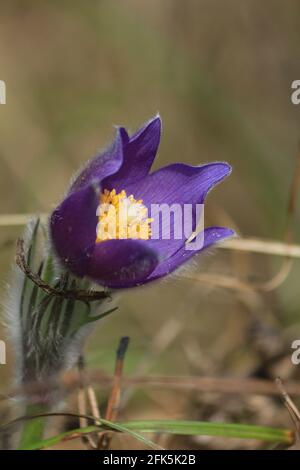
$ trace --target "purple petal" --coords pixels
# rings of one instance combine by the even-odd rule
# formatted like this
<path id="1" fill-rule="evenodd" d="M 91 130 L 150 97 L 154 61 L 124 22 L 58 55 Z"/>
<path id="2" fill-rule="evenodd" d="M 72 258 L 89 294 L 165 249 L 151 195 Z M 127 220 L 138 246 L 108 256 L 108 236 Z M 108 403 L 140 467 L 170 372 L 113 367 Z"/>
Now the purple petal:
<path id="1" fill-rule="evenodd" d="M 100 182 L 107 177 L 117 172 L 122 165 L 124 156 L 123 151 L 123 147 L 128 141 L 128 136 L 126 130 L 123 128 L 118 128 L 116 134 L 115 138 L 111 146 L 106 150 L 89 161 L 83 170 L 79 174 L 71 186 L 69 193 L 77 191 L 89 185 L 94 181 Z"/>
<path id="2" fill-rule="evenodd" d="M 153 173 L 145 178 L 141 181 L 124 187 L 128 194 L 133 194 L 136 199 L 143 199 L 143 203 L 148 207 L 150 216 L 150 210 L 151 204 L 178 204 L 182 206 L 184 204 L 203 204 L 206 196 L 210 189 L 231 173 L 231 167 L 226 163 L 218 162 L 207 164 L 196 167 L 180 163 L 169 165 Z M 158 240 L 150 240 L 149 243 L 155 251 L 159 252 L 161 258 L 168 258 L 180 248 L 185 243 L 185 239 L 174 239 L 174 220 L 170 219 L 170 230 L 171 236 L 169 240 L 162 239 L 162 232 Z M 161 227 L 161 232 L 165 231 L 165 227 Z M 195 219 L 193 225 L 195 230 Z"/>
<path id="3" fill-rule="evenodd" d="M 203 203 L 208 191 L 231 173 L 231 166 L 224 162 L 216 162 L 198 166 L 187 165 L 182 163 L 177 163 L 164 167 L 149 175 L 141 181 L 134 184 L 128 184 L 125 189 L 130 193 L 132 192 L 137 200 L 141 198 L 147 206 L 153 203 L 165 203 L 169 204 L 176 203 L 184 204 L 193 203 Z"/>
<path id="4" fill-rule="evenodd" d="M 129 239 L 119 240 L 113 239 L 96 244 L 95 249 L 90 259 L 86 274 L 89 277 L 94 281 L 104 286 L 115 288 L 125 288 L 143 284 L 158 264 L 158 258 L 156 253 L 148 248 L 147 241 Z"/>
<path id="5" fill-rule="evenodd" d="M 125 184 L 129 184 L 132 182 L 138 181 L 148 175 L 159 146 L 161 133 L 161 120 L 159 116 L 157 116 L 148 122 L 132 136 L 128 140 L 127 144 L 123 138 L 124 146 L 124 161 L 119 171 L 106 179 L 102 185 L 107 189 L 114 189 L 118 192 L 124 189 Z"/>
<path id="6" fill-rule="evenodd" d="M 204 230 L 204 234 L 203 247 L 198 250 L 187 250 L 185 245 L 178 250 L 175 254 L 169 258 L 161 262 L 147 279 L 147 282 L 152 281 L 159 278 L 167 275 L 175 270 L 185 263 L 193 257 L 209 247 L 210 246 L 220 242 L 225 239 L 231 237 L 235 235 L 234 231 L 230 229 L 221 227 L 209 227 Z"/>
<path id="7" fill-rule="evenodd" d="M 62 262 L 70 271 L 79 276 L 83 276 L 86 272 L 88 260 L 95 246 L 97 219 L 96 213 L 99 202 L 99 191 L 92 185 L 72 193 L 55 209 L 50 218 L 50 232 L 53 244 L 56 252 Z"/>

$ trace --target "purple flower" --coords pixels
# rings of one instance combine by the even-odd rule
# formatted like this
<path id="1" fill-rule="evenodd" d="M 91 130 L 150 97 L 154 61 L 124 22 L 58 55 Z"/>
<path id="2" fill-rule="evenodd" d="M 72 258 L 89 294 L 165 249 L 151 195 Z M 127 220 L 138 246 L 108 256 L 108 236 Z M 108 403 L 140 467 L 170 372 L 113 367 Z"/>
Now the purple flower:
<path id="1" fill-rule="evenodd" d="M 74 180 L 64 199 L 51 215 L 50 222 L 50 235 L 57 255 L 62 264 L 76 276 L 88 278 L 101 285 L 113 288 L 125 288 L 140 285 L 167 275 L 189 260 L 193 256 L 208 247 L 234 234 L 231 229 L 219 227 L 210 227 L 205 229 L 203 246 L 197 250 L 186 250 L 186 239 L 151 239 L 151 220 L 145 216 L 145 210 L 152 204 L 203 204 L 206 196 L 210 189 L 230 174 L 231 168 L 227 163 L 217 162 L 193 167 L 182 163 L 171 164 L 150 174 L 150 170 L 159 146 L 161 131 L 161 120 L 158 116 L 148 122 L 131 137 L 123 127 L 118 128 L 112 145 L 105 151 L 90 161 Z M 101 220 L 107 223 L 108 211 L 101 217 L 98 212 L 100 202 L 110 203 L 118 210 L 126 203 L 128 207 L 135 203 L 141 208 L 134 222 L 140 236 L 133 238 L 122 238 L 119 231 L 115 237 L 97 232 Z"/>

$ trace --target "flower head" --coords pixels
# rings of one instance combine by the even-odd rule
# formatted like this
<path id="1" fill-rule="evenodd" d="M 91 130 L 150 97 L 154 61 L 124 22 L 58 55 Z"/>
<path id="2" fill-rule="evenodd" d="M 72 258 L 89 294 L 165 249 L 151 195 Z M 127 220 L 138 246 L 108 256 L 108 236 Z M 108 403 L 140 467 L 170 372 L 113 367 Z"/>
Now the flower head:
<path id="1" fill-rule="evenodd" d="M 101 285 L 113 288 L 123 288 L 136 286 L 166 276 L 202 250 L 234 234 L 231 229 L 219 227 L 206 228 L 203 233 L 203 242 L 200 248 L 195 250 L 186 250 L 188 236 L 174 237 L 174 221 L 170 222 L 170 237 L 153 237 L 151 227 L 153 220 L 149 213 L 151 206 L 165 204 L 178 206 L 204 204 L 205 198 L 210 189 L 230 174 L 231 168 L 227 163 L 218 162 L 197 166 L 192 166 L 181 163 L 172 164 L 150 173 L 150 170 L 159 146 L 161 131 L 161 120 L 158 116 L 148 122 L 131 137 L 122 126 L 117 129 L 114 141 L 108 149 L 90 161 L 74 180 L 66 196 L 52 214 L 50 220 L 50 234 L 57 255 L 63 265 L 76 276 L 88 278 Z M 193 223 L 196 224 L 196 217 L 193 212 Z M 163 225 L 159 235 L 165 231 Z"/>

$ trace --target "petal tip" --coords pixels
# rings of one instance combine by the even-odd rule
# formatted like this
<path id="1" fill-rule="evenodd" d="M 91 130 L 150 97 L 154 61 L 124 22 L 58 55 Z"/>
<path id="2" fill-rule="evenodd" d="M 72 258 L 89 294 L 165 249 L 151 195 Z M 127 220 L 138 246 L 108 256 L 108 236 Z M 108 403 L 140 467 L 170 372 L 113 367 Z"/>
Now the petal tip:
<path id="1" fill-rule="evenodd" d="M 222 162 L 224 166 L 226 172 L 226 176 L 228 176 L 232 173 L 233 169 L 231 165 L 230 164 L 226 162 Z"/>
<path id="2" fill-rule="evenodd" d="M 228 176 L 232 173 L 232 166 L 228 163 L 224 161 L 222 161 L 218 162 L 212 163 L 212 165 L 215 165 L 219 167 L 220 171 L 220 176 L 222 176 L 222 178 L 226 178 Z"/>
<path id="3" fill-rule="evenodd" d="M 222 241 L 229 238 L 237 237 L 235 230 L 225 227 L 208 227 L 205 231 L 204 233 L 207 238 L 208 241 L 209 239 L 209 244 L 221 242 Z"/>
<path id="4" fill-rule="evenodd" d="M 147 128 L 147 129 L 151 128 L 151 130 L 157 132 L 159 135 L 160 136 L 162 128 L 162 121 L 161 117 L 159 113 L 158 113 L 145 124 L 145 128 Z"/>

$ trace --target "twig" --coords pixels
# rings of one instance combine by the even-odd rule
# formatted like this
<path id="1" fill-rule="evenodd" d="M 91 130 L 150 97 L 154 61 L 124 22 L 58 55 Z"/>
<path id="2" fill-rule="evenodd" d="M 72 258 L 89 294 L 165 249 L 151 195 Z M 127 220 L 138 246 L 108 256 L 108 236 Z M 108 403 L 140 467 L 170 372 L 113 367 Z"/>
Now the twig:
<path id="1" fill-rule="evenodd" d="M 78 392 L 78 408 L 79 422 L 80 428 L 84 428 L 88 426 L 88 421 L 86 417 L 87 412 L 86 401 L 86 393 L 85 388 L 86 384 L 85 369 L 84 359 L 81 355 L 78 360 L 79 389 Z M 96 443 L 92 435 L 87 435 L 85 436 L 81 436 L 81 439 L 84 445 L 85 445 L 90 449 L 96 449 L 97 447 Z"/>
<path id="2" fill-rule="evenodd" d="M 43 281 L 41 277 L 37 273 L 33 273 L 26 261 L 24 250 L 24 240 L 19 238 L 17 242 L 16 263 L 19 267 L 30 280 L 45 292 L 51 295 L 74 299 L 85 302 L 97 301 L 98 300 L 110 298 L 109 292 L 103 291 L 91 291 L 93 292 L 82 290 L 70 290 L 58 288 L 53 287 Z"/>
<path id="3" fill-rule="evenodd" d="M 129 343 L 129 337 L 122 337 L 120 340 L 116 355 L 116 361 L 114 374 L 113 379 L 113 383 L 111 393 L 108 402 L 105 417 L 106 421 L 114 421 L 116 420 L 120 404 L 121 388 L 122 375 L 124 366 L 124 360 L 125 356 Z M 109 445 L 111 439 L 111 435 L 107 433 L 103 433 L 99 440 L 98 448 L 107 449 Z"/>
<path id="4" fill-rule="evenodd" d="M 120 403 L 120 395 L 122 375 L 123 372 L 125 355 L 129 344 L 129 337 L 122 337 L 120 341 L 118 349 L 117 348 L 116 362 L 112 389 L 109 401 L 108 402 L 105 419 L 109 421 L 113 421 L 116 419 L 119 405 Z"/>
<path id="5" fill-rule="evenodd" d="M 294 244 L 288 244 L 283 242 L 272 240 L 268 240 L 256 238 L 236 238 L 234 239 L 228 240 L 223 243 L 219 245 L 220 248 L 234 250 L 249 252 L 259 253 L 269 255 L 283 256 L 286 257 L 300 258 L 300 245 Z"/>
<path id="6" fill-rule="evenodd" d="M 284 388 L 282 380 L 278 377 L 275 382 L 282 396 L 285 405 L 294 424 L 296 429 L 297 438 L 299 439 L 300 437 L 300 414 L 299 410 Z"/>
<path id="7" fill-rule="evenodd" d="M 253 394 L 260 395 L 268 395 L 277 396 L 282 394 L 274 382 L 270 380 L 262 379 L 227 377 L 208 377 L 186 376 L 151 376 L 138 375 L 134 376 L 122 376 L 122 387 L 146 387 L 161 388 L 190 391 L 191 390 L 207 392 L 216 392 L 222 394 L 234 394 L 249 395 Z M 41 384 L 31 383 L 21 389 L 16 389 L 9 393 L 0 395 L 0 400 L 14 399 L 25 394 L 38 394 L 41 389 Z M 99 370 L 92 370 L 86 373 L 89 380 L 103 386 L 108 387 L 112 384 L 114 377 Z M 79 386 L 78 373 L 68 372 L 61 378 L 61 384 L 66 392 L 73 393 Z M 289 381 L 285 387 L 288 394 L 294 396 L 300 396 L 300 384 L 296 381 Z M 45 381 L 43 384 L 43 390 L 53 391 L 57 389 L 57 382 Z"/>
<path id="8" fill-rule="evenodd" d="M 0 226 L 2 227 L 15 226 L 19 226 L 26 225 L 28 221 L 29 220 L 35 216 L 32 214 L 1 214 L 0 217 Z M 45 219 L 47 218 L 47 214 L 39 214 L 39 218 L 41 219 Z"/>
<path id="9" fill-rule="evenodd" d="M 86 389 L 87 394 L 89 401 L 90 406 L 92 414 L 95 418 L 95 424 L 97 420 L 101 419 L 98 402 L 94 388 L 90 385 L 88 385 Z"/>

